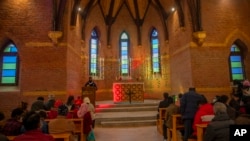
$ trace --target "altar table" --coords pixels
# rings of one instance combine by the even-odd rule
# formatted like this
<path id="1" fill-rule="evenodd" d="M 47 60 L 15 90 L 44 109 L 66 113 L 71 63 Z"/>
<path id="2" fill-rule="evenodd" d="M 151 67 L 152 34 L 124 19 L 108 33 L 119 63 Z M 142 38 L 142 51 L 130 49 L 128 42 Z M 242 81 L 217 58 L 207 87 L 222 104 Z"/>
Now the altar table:
<path id="1" fill-rule="evenodd" d="M 117 82 L 113 83 L 113 99 L 114 103 L 129 103 L 144 102 L 144 83 L 142 82 Z"/>

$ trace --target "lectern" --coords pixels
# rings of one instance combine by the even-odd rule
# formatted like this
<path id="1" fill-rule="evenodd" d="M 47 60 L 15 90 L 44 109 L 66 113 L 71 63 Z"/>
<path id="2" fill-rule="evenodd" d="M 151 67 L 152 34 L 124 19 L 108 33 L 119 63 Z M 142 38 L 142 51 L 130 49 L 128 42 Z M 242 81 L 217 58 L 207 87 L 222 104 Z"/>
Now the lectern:
<path id="1" fill-rule="evenodd" d="M 96 88 L 95 87 L 91 87 L 87 86 L 88 87 L 82 87 L 82 97 L 84 100 L 84 97 L 89 97 L 91 103 L 95 106 L 95 102 Z"/>

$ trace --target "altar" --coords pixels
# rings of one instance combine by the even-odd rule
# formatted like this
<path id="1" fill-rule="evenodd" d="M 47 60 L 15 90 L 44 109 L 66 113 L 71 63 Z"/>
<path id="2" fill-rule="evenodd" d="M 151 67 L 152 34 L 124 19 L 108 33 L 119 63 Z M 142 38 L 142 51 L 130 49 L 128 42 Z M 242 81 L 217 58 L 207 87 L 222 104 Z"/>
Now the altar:
<path id="1" fill-rule="evenodd" d="M 113 83 L 113 102 L 116 103 L 131 103 L 144 102 L 144 83 L 142 82 L 117 82 Z"/>

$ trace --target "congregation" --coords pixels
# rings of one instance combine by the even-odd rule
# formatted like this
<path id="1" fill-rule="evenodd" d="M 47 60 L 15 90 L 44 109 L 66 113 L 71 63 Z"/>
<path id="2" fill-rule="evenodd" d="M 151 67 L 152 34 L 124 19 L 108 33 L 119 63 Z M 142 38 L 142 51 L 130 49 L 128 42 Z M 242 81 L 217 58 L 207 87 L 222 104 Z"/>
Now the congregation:
<path id="1" fill-rule="evenodd" d="M 179 94 L 176 100 L 176 96 L 169 96 L 169 94 L 165 92 L 163 95 L 164 99 L 159 103 L 158 108 L 158 113 L 157 117 L 159 120 L 160 109 L 164 109 L 164 113 L 163 117 L 164 121 L 161 126 L 162 126 L 163 141 L 169 140 L 174 137 L 168 137 L 167 130 L 172 128 L 173 124 L 172 120 L 173 116 L 178 114 L 181 116 L 181 120 L 183 128 L 179 130 L 181 140 L 186 141 L 197 140 L 197 125 L 205 125 L 204 134 L 202 138 L 203 141 L 230 141 L 230 125 L 245 125 L 250 124 L 250 82 L 247 80 L 240 82 L 235 82 L 235 86 L 229 96 L 224 94 L 217 95 L 210 103 L 204 95 L 197 93 L 195 88 L 189 88 L 189 91 L 183 94 Z"/>
<path id="2" fill-rule="evenodd" d="M 61 99 L 56 99 L 54 95 L 50 94 L 47 101 L 45 103 L 44 97 L 40 96 L 36 98 L 38 99 L 32 103 L 29 111 L 27 108 L 27 103 L 22 102 L 21 106 L 16 108 L 12 110 L 10 119 L 5 119 L 5 115 L 0 111 L 0 119 L 1 123 L 0 128 L 0 141 L 8 141 L 10 136 L 14 136 L 13 141 L 32 141 L 36 140 L 43 141 L 48 141 L 61 140 L 59 139 L 55 139 L 52 135 L 63 133 L 69 133 L 70 135 L 69 137 L 70 141 L 84 140 L 80 138 L 86 138 L 86 140 L 94 139 L 95 137 L 93 131 L 95 118 L 94 120 L 94 105 L 90 101 L 89 97 L 84 97 L 84 100 L 79 96 L 75 100 L 74 96 L 70 95 L 65 103 Z M 83 131 L 84 136 L 81 136 L 82 133 L 78 133 L 74 132 L 76 128 L 75 123 L 70 119 L 82 119 L 82 126 L 80 131 Z"/>

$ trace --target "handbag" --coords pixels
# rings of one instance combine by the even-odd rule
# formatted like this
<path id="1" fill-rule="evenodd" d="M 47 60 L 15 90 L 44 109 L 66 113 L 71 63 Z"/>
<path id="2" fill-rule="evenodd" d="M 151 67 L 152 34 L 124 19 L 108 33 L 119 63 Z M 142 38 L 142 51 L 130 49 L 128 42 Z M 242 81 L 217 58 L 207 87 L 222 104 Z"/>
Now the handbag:
<path id="1" fill-rule="evenodd" d="M 95 141 L 95 136 L 93 130 L 91 130 L 87 137 L 87 141 Z"/>

